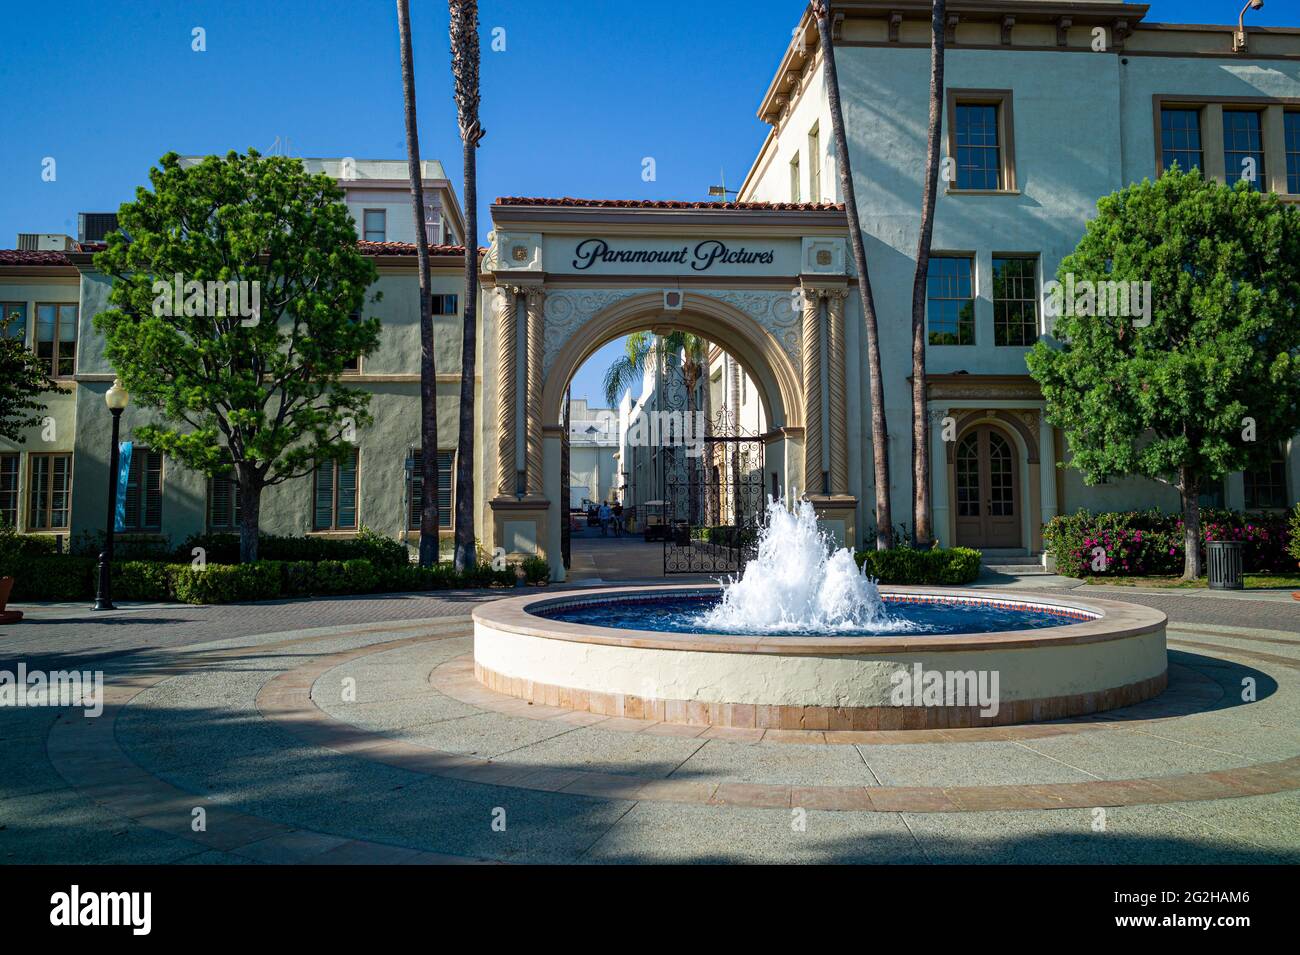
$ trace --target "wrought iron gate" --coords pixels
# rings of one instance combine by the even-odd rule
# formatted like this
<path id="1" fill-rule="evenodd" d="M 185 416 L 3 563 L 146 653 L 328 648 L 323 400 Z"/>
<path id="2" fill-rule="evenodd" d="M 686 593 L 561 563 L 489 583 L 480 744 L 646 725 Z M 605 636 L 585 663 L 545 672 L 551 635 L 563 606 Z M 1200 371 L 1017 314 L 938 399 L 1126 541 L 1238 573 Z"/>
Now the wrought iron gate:
<path id="1" fill-rule="evenodd" d="M 570 432 L 571 390 L 566 389 L 565 399 L 562 411 L 561 432 L 561 498 L 559 512 L 561 516 L 561 555 L 564 568 L 569 569 L 571 565 L 571 542 L 570 483 Z"/>
<path id="2" fill-rule="evenodd" d="M 742 429 L 725 409 L 705 423 L 703 439 L 659 448 L 664 516 L 664 574 L 691 573 L 729 573 L 739 571 L 756 550 L 757 532 L 764 505 L 764 442 L 759 434 Z"/>

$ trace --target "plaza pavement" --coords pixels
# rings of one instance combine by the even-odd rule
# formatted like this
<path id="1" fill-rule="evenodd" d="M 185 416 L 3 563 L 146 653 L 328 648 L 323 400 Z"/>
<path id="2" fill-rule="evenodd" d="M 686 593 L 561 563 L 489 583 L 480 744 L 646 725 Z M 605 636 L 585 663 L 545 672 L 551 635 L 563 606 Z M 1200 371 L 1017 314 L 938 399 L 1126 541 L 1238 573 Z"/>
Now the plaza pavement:
<path id="1" fill-rule="evenodd" d="M 124 863 L 389 862 L 799 862 L 1294 863 L 1300 860 L 1300 604 L 1283 594 L 1152 593 L 1087 587 L 1080 591 L 1157 606 L 1170 616 L 1170 689 L 1157 700 L 1095 718 L 999 729 L 851 734 L 722 730 L 596 716 L 525 704 L 481 688 L 472 678 L 470 609 L 501 592 L 350 598 L 213 607 L 137 606 L 102 615 L 72 606 L 27 607 L 28 621 L 0 629 L 0 668 L 93 668 L 105 671 L 107 706 L 98 719 L 68 710 L 0 707 L 0 862 Z M 1075 580 L 1014 577 L 980 583 L 1047 593 L 1079 586 Z M 1245 678 L 1255 681 L 1257 701 L 1240 700 Z"/>

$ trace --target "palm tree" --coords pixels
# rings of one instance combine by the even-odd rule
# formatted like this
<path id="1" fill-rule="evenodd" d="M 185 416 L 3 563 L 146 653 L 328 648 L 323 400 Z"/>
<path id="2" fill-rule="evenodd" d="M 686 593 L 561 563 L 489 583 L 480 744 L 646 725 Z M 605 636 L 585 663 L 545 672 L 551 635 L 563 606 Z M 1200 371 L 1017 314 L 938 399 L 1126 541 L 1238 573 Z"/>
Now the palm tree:
<path id="1" fill-rule="evenodd" d="M 476 345 L 477 333 L 476 308 L 478 284 L 476 169 L 476 150 L 485 133 L 479 122 L 479 61 L 480 57 L 476 0 L 449 0 L 452 69 L 459 127 L 463 148 L 464 199 L 466 224 L 461 383 L 459 403 L 459 431 L 456 469 L 454 566 L 460 572 L 477 563 L 473 516 L 474 491 L 473 480 Z"/>
<path id="2" fill-rule="evenodd" d="M 888 549 L 893 543 L 892 517 L 889 494 L 889 450 L 876 312 L 867 267 L 860 220 L 858 215 L 836 69 L 828 4 L 823 0 L 814 0 L 813 9 L 823 50 L 826 87 L 836 153 L 836 164 L 846 208 L 851 247 L 857 272 L 859 292 L 861 297 L 867 344 L 875 489 L 876 543 L 878 549 Z"/>
<path id="3" fill-rule="evenodd" d="M 438 441 L 432 317 L 431 310 L 429 251 L 425 237 L 423 188 L 417 126 L 409 9 L 409 0 L 397 0 L 408 166 L 414 219 L 419 277 L 421 359 L 420 366 L 422 485 L 424 489 L 420 519 L 419 562 L 421 566 L 430 566 L 439 560 L 438 469 Z"/>
<path id="4" fill-rule="evenodd" d="M 925 307 L 928 267 L 930 256 L 937 188 L 944 80 L 944 32 L 946 0 L 934 0 L 932 7 L 932 38 L 928 137 L 922 213 L 912 300 L 912 397 L 913 429 L 912 439 L 914 543 L 919 547 L 928 547 L 933 540 L 929 448 L 930 425 L 927 406 Z"/>

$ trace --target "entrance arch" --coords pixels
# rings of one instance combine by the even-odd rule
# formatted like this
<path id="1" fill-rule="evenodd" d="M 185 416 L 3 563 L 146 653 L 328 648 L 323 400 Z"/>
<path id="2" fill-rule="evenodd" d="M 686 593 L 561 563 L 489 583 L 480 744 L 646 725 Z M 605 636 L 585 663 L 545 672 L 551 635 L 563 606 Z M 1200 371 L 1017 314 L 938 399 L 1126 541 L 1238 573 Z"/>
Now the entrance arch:
<path id="1" fill-rule="evenodd" d="M 687 331 L 718 344 L 743 367 L 756 387 L 767 426 L 761 450 L 764 474 L 755 476 L 765 490 L 786 488 L 791 429 L 801 432 L 803 396 L 796 368 L 780 343 L 750 316 L 729 304 L 703 294 L 683 293 L 681 310 L 664 311 L 662 292 L 636 294 L 603 308 L 577 325 L 546 366 L 539 410 L 544 438 L 544 489 L 550 512 L 547 522 L 547 554 L 562 554 L 566 505 L 564 489 L 564 402 L 569 383 L 580 367 L 606 343 L 637 331 Z M 553 578 L 562 579 L 565 571 L 561 561 L 551 560 Z"/>
<path id="2" fill-rule="evenodd" d="M 802 389 L 793 362 L 775 338 L 746 313 L 724 302 L 702 294 L 684 293 L 682 311 L 665 312 L 662 292 L 640 294 L 615 303 L 587 319 L 569 336 L 545 371 L 541 412 L 544 427 L 558 426 L 567 385 L 583 363 L 603 345 L 616 338 L 647 328 L 688 330 L 722 346 L 736 358 L 756 382 L 770 431 L 802 427 Z"/>

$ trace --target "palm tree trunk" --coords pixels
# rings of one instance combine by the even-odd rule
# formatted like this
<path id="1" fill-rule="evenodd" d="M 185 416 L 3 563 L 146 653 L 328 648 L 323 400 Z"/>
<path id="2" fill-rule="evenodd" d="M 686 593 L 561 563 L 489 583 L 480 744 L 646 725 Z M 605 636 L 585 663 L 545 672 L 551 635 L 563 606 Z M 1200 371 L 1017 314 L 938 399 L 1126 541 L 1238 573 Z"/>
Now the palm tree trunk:
<path id="1" fill-rule="evenodd" d="M 925 307 L 927 279 L 933 229 L 938 175 L 944 80 L 944 36 L 946 13 L 946 0 L 934 0 L 932 7 L 932 35 L 929 115 L 926 168 L 923 192 L 922 214 L 912 300 L 912 403 L 913 425 L 912 437 L 914 542 L 917 547 L 929 547 L 933 539 L 929 443 L 930 425 L 927 404 Z"/>
<path id="2" fill-rule="evenodd" d="M 430 291 L 430 271 L 428 247 L 425 237 L 423 188 L 417 126 L 409 9 L 409 0 L 397 0 L 401 67 L 403 86 L 405 126 L 419 275 L 420 325 L 421 357 L 420 363 L 422 504 L 420 518 L 419 560 L 420 566 L 430 566 L 439 560 L 438 467 L 438 447 L 436 393 L 436 377 Z"/>
<path id="3" fill-rule="evenodd" d="M 476 0 L 449 0 L 452 65 L 459 124 L 463 144 L 464 194 L 466 228 L 461 380 L 459 406 L 459 431 L 456 476 L 454 563 L 457 570 L 465 570 L 476 563 L 473 511 L 474 497 L 473 470 L 475 413 L 475 384 L 477 321 L 476 310 L 478 283 L 476 171 L 476 149 L 484 133 L 479 122 L 479 48 L 477 7 Z"/>
<path id="4" fill-rule="evenodd" d="M 826 87 L 836 152 L 836 164 L 847 213 L 850 242 L 857 273 L 867 343 L 875 490 L 876 543 L 878 550 L 892 547 L 893 534 L 890 498 L 888 431 L 884 403 L 884 393 L 876 313 L 867 266 L 860 219 L 858 215 L 838 82 L 828 5 L 824 0 L 817 0 L 813 6 L 823 52 Z"/>

